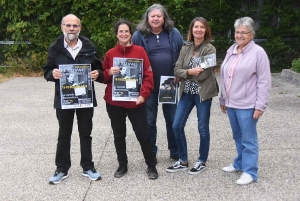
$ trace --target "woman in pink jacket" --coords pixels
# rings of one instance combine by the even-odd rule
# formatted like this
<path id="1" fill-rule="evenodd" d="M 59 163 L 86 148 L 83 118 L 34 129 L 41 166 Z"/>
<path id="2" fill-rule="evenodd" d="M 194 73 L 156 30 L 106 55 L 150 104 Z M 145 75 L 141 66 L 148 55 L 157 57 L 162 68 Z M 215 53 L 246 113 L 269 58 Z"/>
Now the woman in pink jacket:
<path id="1" fill-rule="evenodd" d="M 224 172 L 230 172 L 243 171 L 242 175 L 236 182 L 236 184 L 245 185 L 257 180 L 258 174 L 258 154 L 259 152 L 256 125 L 258 120 L 262 115 L 265 110 L 269 100 L 271 85 L 270 63 L 267 55 L 263 48 L 255 44 L 253 40 L 255 34 L 254 21 L 249 17 L 244 17 L 236 20 L 234 25 L 235 29 L 235 43 L 229 49 L 221 67 L 221 89 L 220 106 L 223 113 L 227 113 L 228 115 L 237 151 L 237 155 L 231 165 L 223 168 Z"/>

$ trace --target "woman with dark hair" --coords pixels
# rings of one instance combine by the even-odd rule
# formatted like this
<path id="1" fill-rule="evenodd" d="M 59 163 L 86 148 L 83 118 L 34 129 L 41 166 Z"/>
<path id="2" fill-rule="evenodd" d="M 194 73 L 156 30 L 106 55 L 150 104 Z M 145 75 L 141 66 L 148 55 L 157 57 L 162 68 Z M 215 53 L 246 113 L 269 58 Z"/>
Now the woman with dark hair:
<path id="1" fill-rule="evenodd" d="M 142 46 L 146 51 L 149 57 L 153 71 L 154 81 L 154 89 L 146 102 L 147 117 L 149 133 L 152 145 L 152 151 L 157 155 L 158 148 L 156 144 L 157 134 L 157 126 L 158 98 L 161 76 L 174 76 L 174 67 L 179 55 L 179 53 L 183 44 L 183 40 L 179 31 L 173 26 L 173 22 L 170 18 L 165 8 L 159 4 L 153 4 L 145 12 L 141 21 L 137 26 L 137 30 L 133 35 L 132 41 L 136 45 Z M 170 158 L 174 160 L 178 160 L 178 151 L 177 146 L 172 128 L 172 126 L 177 104 L 162 104 L 162 108 L 166 125 L 168 148 L 170 152 Z"/>
<path id="2" fill-rule="evenodd" d="M 212 37 L 210 28 L 208 23 L 203 17 L 196 17 L 190 24 L 187 38 L 189 43 L 183 46 L 175 66 L 174 75 L 180 80 L 180 87 L 179 91 L 180 99 L 177 108 L 172 128 L 174 132 L 179 152 L 179 160 L 173 165 L 167 168 L 166 171 L 171 173 L 188 169 L 188 157 L 186 137 L 184 129 L 189 115 L 194 107 L 195 105 L 197 109 L 198 125 L 198 129 L 200 136 L 200 140 L 199 155 L 195 164 L 189 171 L 190 174 L 196 174 L 200 173 L 206 169 L 206 162 L 208 157 L 210 141 L 210 134 L 209 125 L 211 105 L 213 97 L 218 95 L 218 85 L 214 73 L 213 68 L 204 68 L 194 65 L 196 58 L 215 53 L 216 53 L 216 49 L 210 42 Z"/>
<path id="3" fill-rule="evenodd" d="M 127 169 L 128 160 L 126 152 L 126 117 L 128 116 L 136 136 L 140 144 L 146 163 L 148 167 L 147 171 L 149 179 L 158 179 L 158 174 L 156 168 L 155 156 L 152 152 L 150 139 L 148 134 L 147 125 L 147 121 L 145 105 L 144 105 L 146 98 L 148 98 L 153 88 L 153 76 L 150 63 L 147 54 L 143 48 L 132 44 L 131 39 L 133 27 L 129 21 L 122 19 L 115 23 L 114 28 L 114 32 L 118 40 L 116 46 L 108 51 L 105 56 L 103 63 L 103 67 L 104 81 L 107 85 L 105 92 L 104 98 L 106 102 L 106 106 L 107 112 L 111 121 L 111 126 L 113 131 L 115 148 L 117 153 L 117 157 L 119 164 L 118 170 L 114 173 L 114 177 L 119 178 L 123 176 L 127 173 L 128 167 Z M 137 101 L 133 102 L 125 101 L 112 101 L 112 83 L 113 75 L 120 73 L 120 68 L 113 65 L 113 61 L 114 57 L 130 58 L 135 59 L 143 59 L 143 70 L 142 84 Z"/>
<path id="4" fill-rule="evenodd" d="M 258 120 L 262 115 L 268 105 L 271 86 L 271 78 L 269 58 L 263 48 L 255 44 L 253 40 L 255 33 L 254 21 L 249 17 L 244 17 L 236 20 L 234 24 L 235 32 L 235 43 L 227 50 L 227 54 L 221 66 L 221 90 L 220 103 L 221 111 L 228 115 L 236 147 L 237 155 L 232 164 L 223 168 L 224 172 L 235 172 L 242 171 L 240 178 L 235 183 L 239 185 L 245 185 L 257 180 L 258 176 L 258 153 L 259 155 L 258 139 L 256 127 Z"/>

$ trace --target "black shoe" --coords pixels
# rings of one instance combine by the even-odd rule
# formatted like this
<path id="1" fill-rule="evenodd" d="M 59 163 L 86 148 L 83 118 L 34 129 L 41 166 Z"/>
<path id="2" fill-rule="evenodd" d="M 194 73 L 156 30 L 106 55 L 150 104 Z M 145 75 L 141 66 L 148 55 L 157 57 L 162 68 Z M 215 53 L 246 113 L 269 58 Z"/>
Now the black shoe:
<path id="1" fill-rule="evenodd" d="M 201 162 L 202 161 L 197 161 L 192 169 L 189 170 L 189 174 L 198 174 L 204 171 L 205 169 L 206 171 L 206 167 L 205 163 Z"/>
<path id="2" fill-rule="evenodd" d="M 117 170 L 114 174 L 114 177 L 119 178 L 120 178 L 126 174 L 128 170 L 127 167 L 128 166 L 120 165 Z"/>
<path id="3" fill-rule="evenodd" d="M 183 164 L 179 161 L 178 161 L 173 165 L 171 166 L 166 169 L 167 172 L 171 173 L 179 171 L 184 171 L 188 169 L 188 162 L 187 164 Z"/>
<path id="4" fill-rule="evenodd" d="M 173 154 L 175 155 L 170 155 L 170 158 L 176 161 L 180 160 L 179 159 L 179 155 L 177 154 Z"/>
<path id="5" fill-rule="evenodd" d="M 147 172 L 149 180 L 150 179 L 157 179 L 158 177 L 158 173 L 155 166 L 153 167 L 148 167 Z"/>

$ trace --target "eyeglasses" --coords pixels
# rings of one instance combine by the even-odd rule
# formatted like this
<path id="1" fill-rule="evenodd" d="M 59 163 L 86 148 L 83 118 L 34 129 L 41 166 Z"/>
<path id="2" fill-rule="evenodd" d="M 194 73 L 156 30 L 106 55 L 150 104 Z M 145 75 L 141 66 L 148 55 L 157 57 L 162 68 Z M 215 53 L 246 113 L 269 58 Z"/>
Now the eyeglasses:
<path id="1" fill-rule="evenodd" d="M 159 36 L 160 35 L 156 35 L 157 41 L 157 45 L 160 45 Z"/>
<path id="2" fill-rule="evenodd" d="M 239 35 L 239 34 L 243 36 L 250 33 L 250 31 L 248 32 L 243 32 L 235 31 L 235 34 L 238 35 Z"/>
<path id="3" fill-rule="evenodd" d="M 72 28 L 70 27 L 76 28 L 80 27 L 80 25 L 72 24 L 74 25 L 68 24 L 61 24 L 67 27 L 68 28 Z"/>

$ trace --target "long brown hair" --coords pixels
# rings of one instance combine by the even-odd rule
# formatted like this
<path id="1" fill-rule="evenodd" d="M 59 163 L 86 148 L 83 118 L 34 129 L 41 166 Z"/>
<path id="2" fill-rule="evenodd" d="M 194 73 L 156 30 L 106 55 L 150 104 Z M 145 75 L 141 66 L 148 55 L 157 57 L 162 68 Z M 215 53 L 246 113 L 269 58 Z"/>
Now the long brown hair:
<path id="1" fill-rule="evenodd" d="M 209 43 L 211 41 L 212 37 L 212 35 L 210 27 L 206 19 L 202 17 L 197 17 L 193 19 L 190 24 L 189 29 L 187 36 L 187 40 L 191 42 L 195 41 L 194 40 L 194 37 L 192 33 L 193 29 L 193 27 L 196 21 L 200 21 L 204 25 L 205 29 L 204 41 L 207 43 Z"/>

